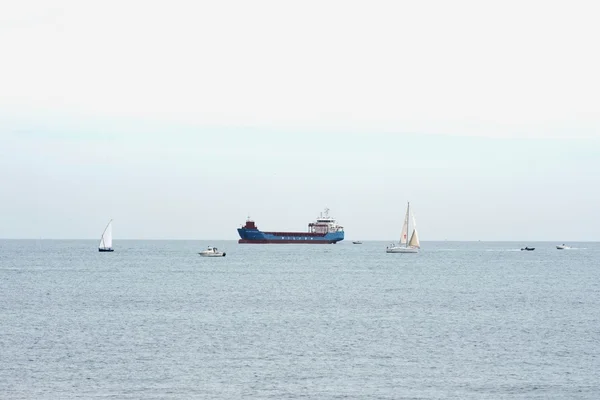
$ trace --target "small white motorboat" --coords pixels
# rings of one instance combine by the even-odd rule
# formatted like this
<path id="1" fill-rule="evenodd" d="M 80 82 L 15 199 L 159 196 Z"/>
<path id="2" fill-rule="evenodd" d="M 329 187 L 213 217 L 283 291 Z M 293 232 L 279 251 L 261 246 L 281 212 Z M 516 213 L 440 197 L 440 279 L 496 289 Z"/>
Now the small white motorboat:
<path id="1" fill-rule="evenodd" d="M 362 244 L 362 241 L 354 241 L 351 243 L 356 244 Z"/>
<path id="2" fill-rule="evenodd" d="M 571 247 L 564 244 L 560 245 L 557 245 L 556 248 L 560 250 L 567 249 L 571 249 Z"/>
<path id="3" fill-rule="evenodd" d="M 224 252 L 219 251 L 216 247 L 211 247 L 210 245 L 207 249 L 198 253 L 202 256 L 207 257 L 222 257 L 226 256 L 226 253 Z"/>

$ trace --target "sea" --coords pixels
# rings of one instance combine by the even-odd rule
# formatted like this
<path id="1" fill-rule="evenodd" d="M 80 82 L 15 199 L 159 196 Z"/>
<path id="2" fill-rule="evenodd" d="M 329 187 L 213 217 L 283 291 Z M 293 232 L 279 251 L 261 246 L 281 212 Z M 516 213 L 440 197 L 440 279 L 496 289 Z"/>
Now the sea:
<path id="1" fill-rule="evenodd" d="M 114 253 L 98 253 L 96 240 L 0 240 L 0 399 L 595 399 L 600 399 L 600 243 L 568 243 L 573 249 L 558 251 L 555 243 L 467 242 L 423 242 L 420 254 L 385 254 L 385 242 L 366 242 L 357 246 L 346 240 L 334 245 L 241 245 L 233 241 L 154 241 L 114 240 Z M 204 258 L 197 254 L 211 244 L 227 252 L 224 258 Z M 525 245 L 535 247 L 535 251 L 519 251 Z"/>

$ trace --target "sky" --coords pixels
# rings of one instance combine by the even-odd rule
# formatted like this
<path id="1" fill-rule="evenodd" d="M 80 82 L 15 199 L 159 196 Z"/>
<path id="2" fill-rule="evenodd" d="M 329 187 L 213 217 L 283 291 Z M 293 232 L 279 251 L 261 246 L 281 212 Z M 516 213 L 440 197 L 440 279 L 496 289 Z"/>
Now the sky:
<path id="1" fill-rule="evenodd" d="M 114 218 L 114 239 L 237 239 L 236 230 L 249 214 L 263 230 L 303 230 L 326 206 L 345 228 L 347 240 L 397 240 L 408 200 L 415 214 L 421 240 L 600 240 L 600 53 L 596 50 L 600 27 L 596 22 L 600 7 L 594 1 L 303 1 L 205 2 L 187 1 L 0 1 L 0 238 L 98 238 L 109 219 Z"/>

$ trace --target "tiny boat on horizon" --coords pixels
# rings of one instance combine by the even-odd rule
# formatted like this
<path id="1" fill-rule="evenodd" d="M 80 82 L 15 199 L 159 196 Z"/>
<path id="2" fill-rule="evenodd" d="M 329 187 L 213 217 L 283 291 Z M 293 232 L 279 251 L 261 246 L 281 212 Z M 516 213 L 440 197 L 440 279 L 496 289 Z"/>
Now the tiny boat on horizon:
<path id="1" fill-rule="evenodd" d="M 112 219 L 111 219 L 104 230 L 100 240 L 99 249 L 98 247 L 99 252 L 113 252 L 114 250 L 112 247 Z"/>
<path id="2" fill-rule="evenodd" d="M 567 249 L 571 249 L 571 247 L 564 244 L 560 245 L 557 245 L 556 248 L 560 250 Z"/>
<path id="3" fill-rule="evenodd" d="M 535 248 L 525 247 L 520 249 L 522 250 L 520 251 L 531 251 L 535 250 Z"/>
<path id="4" fill-rule="evenodd" d="M 354 241 L 351 243 L 356 244 L 362 244 L 362 241 Z"/>

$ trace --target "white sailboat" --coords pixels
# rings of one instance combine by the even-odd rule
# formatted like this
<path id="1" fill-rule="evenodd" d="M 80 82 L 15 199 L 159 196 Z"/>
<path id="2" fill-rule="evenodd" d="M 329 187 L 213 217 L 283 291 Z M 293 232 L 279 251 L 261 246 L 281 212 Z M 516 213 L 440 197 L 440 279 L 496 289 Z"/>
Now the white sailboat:
<path id="1" fill-rule="evenodd" d="M 416 228 L 416 222 L 414 216 L 411 215 L 410 210 L 410 203 L 408 203 L 407 210 L 404 221 L 401 235 L 400 242 L 397 244 L 394 243 L 387 247 L 386 248 L 386 253 L 418 253 L 420 245 L 418 234 Z M 413 230 L 409 240 L 408 238 L 409 226 L 409 222 L 411 219 L 412 216 L 412 226 Z"/>
<path id="2" fill-rule="evenodd" d="M 112 247 L 112 218 L 107 225 L 101 237 L 99 247 L 99 251 L 102 252 L 113 252 L 114 250 Z"/>

